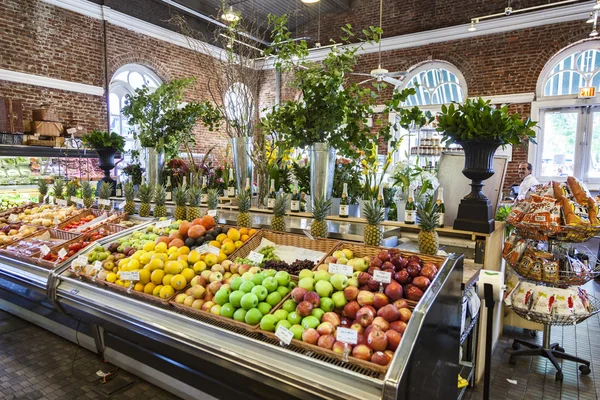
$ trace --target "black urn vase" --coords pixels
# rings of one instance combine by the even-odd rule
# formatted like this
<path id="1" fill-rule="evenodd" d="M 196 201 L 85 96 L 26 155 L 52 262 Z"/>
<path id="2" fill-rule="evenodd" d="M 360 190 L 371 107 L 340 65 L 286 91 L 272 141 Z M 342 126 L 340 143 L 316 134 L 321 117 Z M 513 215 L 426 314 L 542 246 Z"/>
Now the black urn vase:
<path id="1" fill-rule="evenodd" d="M 463 147 L 465 155 L 465 166 L 462 172 L 464 176 L 471 180 L 471 192 L 461 200 L 458 211 L 457 217 L 453 224 L 453 229 L 486 233 L 490 233 L 494 231 L 495 227 L 494 217 L 491 203 L 487 197 L 482 193 L 483 181 L 494 175 L 493 162 L 495 152 L 502 143 L 500 140 L 485 140 L 483 141 L 457 141 L 457 143 Z"/>
<path id="2" fill-rule="evenodd" d="M 112 149 L 98 149 L 94 151 L 96 151 L 98 155 L 99 160 L 98 164 L 99 168 L 103 170 L 105 175 L 103 179 L 98 183 L 98 191 L 102 182 L 107 182 L 112 185 L 112 196 L 116 196 L 116 181 L 110 177 L 110 172 L 115 166 L 115 157 L 116 151 Z"/>

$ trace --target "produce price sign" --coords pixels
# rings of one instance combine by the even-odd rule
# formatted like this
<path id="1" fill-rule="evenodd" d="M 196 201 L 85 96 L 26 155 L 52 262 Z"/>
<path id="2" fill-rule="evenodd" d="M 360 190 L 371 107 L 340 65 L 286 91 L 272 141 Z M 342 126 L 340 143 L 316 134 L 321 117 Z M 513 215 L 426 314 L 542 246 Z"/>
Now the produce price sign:
<path id="1" fill-rule="evenodd" d="M 102 266 L 102 262 L 100 261 L 96 261 L 94 264 L 94 270 L 99 271 L 101 271 L 103 267 Z"/>
<path id="2" fill-rule="evenodd" d="M 288 329 L 281 325 L 276 329 L 275 336 L 280 340 L 281 344 L 289 345 L 294 336 L 292 332 Z"/>
<path id="3" fill-rule="evenodd" d="M 126 281 L 139 281 L 139 271 L 122 271 L 120 275 L 120 279 Z"/>
<path id="4" fill-rule="evenodd" d="M 248 259 L 259 264 L 261 263 L 264 257 L 264 255 L 260 253 L 252 251 L 251 251 L 249 255 L 248 254 Z"/>
<path id="5" fill-rule="evenodd" d="M 336 340 L 345 343 L 354 345 L 357 344 L 357 337 L 358 331 L 351 329 L 338 327 L 336 331 Z"/>
<path id="6" fill-rule="evenodd" d="M 46 245 L 42 245 L 40 249 L 41 253 L 44 257 L 46 255 L 50 252 L 50 248 Z"/>
<path id="7" fill-rule="evenodd" d="M 125 203 L 124 201 L 120 203 L 119 204 L 117 207 L 117 208 L 122 210 L 123 208 L 124 210 Z"/>
<path id="8" fill-rule="evenodd" d="M 60 199 L 56 199 L 56 202 L 58 206 L 63 207 L 67 207 L 68 202 L 66 201 L 68 200 Z"/>
<path id="9" fill-rule="evenodd" d="M 220 255 L 220 249 L 211 245 L 208 245 L 208 249 L 207 250 L 208 252 L 218 256 Z"/>
<path id="10" fill-rule="evenodd" d="M 202 245 L 196 249 L 200 254 L 203 254 L 208 252 L 208 244 L 204 244 Z"/>
<path id="11" fill-rule="evenodd" d="M 88 261 L 88 257 L 85 255 L 80 255 L 72 262 L 72 266 L 75 267 L 83 267 L 87 265 Z"/>
<path id="12" fill-rule="evenodd" d="M 61 258 L 65 257 L 68 253 L 63 247 L 57 254 L 59 258 Z"/>
<path id="13" fill-rule="evenodd" d="M 208 210 L 207 213 L 207 215 L 214 217 L 216 217 L 217 213 L 217 210 Z"/>
<path id="14" fill-rule="evenodd" d="M 164 221 L 160 221 L 155 224 L 155 227 L 158 228 L 163 228 L 167 227 L 171 225 L 172 219 L 171 219 Z"/>
<path id="15" fill-rule="evenodd" d="M 98 199 L 98 205 L 110 206 L 111 205 L 111 201 L 108 199 Z"/>
<path id="16" fill-rule="evenodd" d="M 373 276 L 374 280 L 378 282 L 387 284 L 391 282 L 391 274 L 392 273 L 383 271 L 375 270 L 373 274 Z"/>
<path id="17" fill-rule="evenodd" d="M 329 265 L 328 272 L 332 274 L 341 274 L 349 276 L 353 276 L 353 270 L 352 266 L 350 266 L 342 264 L 329 263 Z"/>

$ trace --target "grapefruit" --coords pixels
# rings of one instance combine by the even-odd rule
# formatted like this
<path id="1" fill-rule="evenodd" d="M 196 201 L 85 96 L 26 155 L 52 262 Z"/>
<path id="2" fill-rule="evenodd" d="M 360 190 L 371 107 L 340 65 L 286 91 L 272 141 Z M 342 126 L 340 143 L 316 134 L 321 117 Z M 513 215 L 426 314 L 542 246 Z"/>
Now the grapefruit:
<path id="1" fill-rule="evenodd" d="M 192 225 L 193 224 L 187 221 L 182 221 L 179 227 L 179 233 L 182 237 L 186 237 L 188 234 L 188 232 Z"/>
<path id="2" fill-rule="evenodd" d="M 205 227 L 201 225 L 192 225 L 188 231 L 188 237 L 195 239 L 205 235 L 206 231 Z"/>
<path id="3" fill-rule="evenodd" d="M 208 215 L 206 215 L 202 217 L 200 222 L 207 230 L 212 228 L 215 226 L 215 222 L 213 217 Z"/>

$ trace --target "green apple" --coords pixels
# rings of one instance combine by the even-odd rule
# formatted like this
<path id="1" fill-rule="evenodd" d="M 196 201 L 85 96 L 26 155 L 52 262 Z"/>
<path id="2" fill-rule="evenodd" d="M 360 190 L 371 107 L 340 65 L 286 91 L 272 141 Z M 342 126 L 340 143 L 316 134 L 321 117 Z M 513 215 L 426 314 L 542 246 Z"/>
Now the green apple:
<path id="1" fill-rule="evenodd" d="M 234 312 L 235 314 L 235 309 L 233 305 L 230 303 L 225 303 L 221 308 L 220 315 L 227 318 L 233 318 Z"/>
<path id="2" fill-rule="evenodd" d="M 251 281 L 254 275 L 254 274 L 250 272 L 246 272 L 241 276 L 244 281 Z"/>
<path id="3" fill-rule="evenodd" d="M 236 277 L 231 281 L 230 286 L 233 291 L 238 291 L 241 285 L 244 281 L 241 277 Z"/>
<path id="4" fill-rule="evenodd" d="M 247 311 L 247 312 L 245 316 L 245 322 L 250 325 L 255 325 L 259 324 L 263 316 L 263 314 L 256 308 L 252 308 Z"/>
<path id="5" fill-rule="evenodd" d="M 305 329 L 302 325 L 297 324 L 293 324 L 289 329 L 293 334 L 294 335 L 294 339 L 299 340 L 301 340 L 302 336 L 303 333 Z"/>
<path id="6" fill-rule="evenodd" d="M 323 309 L 319 308 L 314 308 L 312 311 L 312 316 L 316 317 L 320 322 L 323 315 L 325 312 Z"/>
<path id="7" fill-rule="evenodd" d="M 277 281 L 274 277 L 270 276 L 264 279 L 262 283 L 262 286 L 266 288 L 269 294 L 275 291 L 276 291 L 279 285 Z"/>
<path id="8" fill-rule="evenodd" d="M 329 281 L 330 277 L 330 275 L 328 271 L 324 270 L 318 270 L 314 275 L 314 279 L 316 282 L 321 281 Z"/>
<path id="9" fill-rule="evenodd" d="M 328 281 L 322 280 L 316 282 L 315 286 L 315 290 L 320 297 L 330 297 L 333 292 L 333 288 L 332 284 Z"/>
<path id="10" fill-rule="evenodd" d="M 353 269 L 356 271 L 363 272 L 367 270 L 369 266 L 369 262 L 367 261 L 363 258 L 358 258 L 354 263 Z"/>
<path id="11" fill-rule="evenodd" d="M 229 302 L 229 294 L 227 290 L 225 289 L 221 289 L 215 294 L 214 298 L 214 302 L 222 306 L 223 305 Z"/>
<path id="12" fill-rule="evenodd" d="M 348 259 L 345 257 L 341 257 L 337 259 L 336 263 L 339 264 L 346 265 L 348 263 Z"/>
<path id="13" fill-rule="evenodd" d="M 266 298 L 266 302 L 273 307 L 275 307 L 282 299 L 281 295 L 276 291 L 274 292 L 269 294 Z"/>
<path id="14" fill-rule="evenodd" d="M 278 271 L 274 276 L 280 286 L 287 286 L 290 282 L 291 277 L 287 271 Z"/>
<path id="15" fill-rule="evenodd" d="M 336 308 L 342 308 L 346 305 L 347 301 L 344 295 L 344 291 L 340 291 L 338 292 L 337 292 L 332 295 L 332 299 L 334 303 Z"/>
<path id="16" fill-rule="evenodd" d="M 340 274 L 334 274 L 330 279 L 330 281 L 334 288 L 339 291 L 343 291 L 348 285 L 348 278 L 346 275 Z"/>
<path id="17" fill-rule="evenodd" d="M 287 320 L 292 324 L 300 324 L 300 323 L 302 320 L 302 318 L 297 312 L 293 311 L 288 314 Z"/>
<path id="18" fill-rule="evenodd" d="M 256 295 L 251 293 L 246 293 L 241 299 L 240 303 L 241 307 L 247 310 L 257 307 L 259 301 Z M 343 297 L 343 292 L 342 295 Z"/>
<path id="19" fill-rule="evenodd" d="M 333 311 L 333 310 L 335 306 L 334 302 L 331 298 L 327 297 L 322 297 L 320 300 L 320 307 L 324 312 L 328 312 Z"/>
<path id="20" fill-rule="evenodd" d="M 282 309 L 290 313 L 295 311 L 297 306 L 295 302 L 291 299 L 289 299 L 285 301 L 282 306 Z"/>
<path id="21" fill-rule="evenodd" d="M 265 279 L 265 275 L 262 273 L 257 273 L 259 274 L 255 274 L 252 278 L 252 282 L 256 285 L 261 285 L 263 280 Z"/>
<path id="22" fill-rule="evenodd" d="M 284 326 L 285 328 L 289 330 L 290 329 L 292 325 L 289 321 L 285 320 L 279 320 L 276 326 L 276 330 L 278 329 L 280 325 Z"/>
<path id="23" fill-rule="evenodd" d="M 292 281 L 287 285 L 287 287 L 290 291 L 297 287 L 297 283 Z"/>
<path id="24" fill-rule="evenodd" d="M 240 308 L 236 310 L 233 315 L 233 319 L 240 322 L 245 322 L 245 317 L 247 313 L 247 311 L 242 308 Z"/>
<path id="25" fill-rule="evenodd" d="M 240 285 L 239 290 L 243 291 L 245 293 L 250 293 L 254 287 L 256 285 L 251 281 L 245 281 Z"/>
<path id="26" fill-rule="evenodd" d="M 299 279 L 307 278 L 313 278 L 314 276 L 313 272 L 312 271 L 307 269 L 304 269 L 300 271 L 299 275 Z"/>
<path id="27" fill-rule="evenodd" d="M 337 259 L 344 257 L 346 257 L 346 256 L 343 251 L 339 250 L 337 250 L 331 255 Z"/>
<path id="28" fill-rule="evenodd" d="M 261 301 L 262 301 L 267 297 L 268 293 L 267 289 L 264 286 L 260 285 L 256 285 L 258 286 L 254 286 L 251 291 L 252 294 L 256 295 L 260 302 Z"/>
<path id="29" fill-rule="evenodd" d="M 261 272 L 263 273 L 265 277 L 273 277 L 276 273 L 276 271 L 272 269 L 268 269 Z"/>
<path id="30" fill-rule="evenodd" d="M 349 279 L 348 280 L 348 286 L 358 287 L 359 286 L 358 282 L 356 278 L 351 278 Z"/>
<path id="31" fill-rule="evenodd" d="M 275 315 L 278 319 L 279 320 L 287 320 L 288 312 L 288 311 L 281 309 L 277 310 L 272 314 Z"/>
<path id="32" fill-rule="evenodd" d="M 314 291 L 314 279 L 310 277 L 306 277 L 301 279 L 300 279 L 297 286 L 305 289 L 309 292 L 312 291 Z"/>
<path id="33" fill-rule="evenodd" d="M 273 315 L 264 315 L 260 322 L 260 329 L 264 331 L 267 331 L 274 332 L 276 328 L 277 323 L 279 322 L 277 318 Z"/>
<path id="34" fill-rule="evenodd" d="M 314 316 L 311 315 L 306 317 L 302 319 L 301 324 L 304 329 L 308 329 L 311 328 L 316 329 L 320 323 L 319 319 Z"/>
<path id="35" fill-rule="evenodd" d="M 290 291 L 286 286 L 279 286 L 277 289 L 277 291 L 283 299 Z"/>
<path id="36" fill-rule="evenodd" d="M 265 302 L 260 302 L 257 307 L 262 314 L 265 315 L 269 313 L 271 311 L 272 307 L 271 305 Z"/>
<path id="37" fill-rule="evenodd" d="M 241 306 L 241 301 L 242 297 L 246 294 L 242 291 L 240 290 L 236 290 L 230 294 L 229 297 L 229 302 L 236 308 L 242 307 Z"/>

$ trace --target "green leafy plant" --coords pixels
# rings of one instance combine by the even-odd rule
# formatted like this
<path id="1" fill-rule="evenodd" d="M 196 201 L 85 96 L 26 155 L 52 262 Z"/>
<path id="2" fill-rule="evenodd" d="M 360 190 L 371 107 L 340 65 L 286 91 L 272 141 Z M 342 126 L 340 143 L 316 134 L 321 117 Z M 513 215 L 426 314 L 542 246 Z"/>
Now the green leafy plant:
<path id="1" fill-rule="evenodd" d="M 91 134 L 86 134 L 82 137 L 82 141 L 85 145 L 94 149 L 94 150 L 111 149 L 121 153 L 124 152 L 125 140 L 122 136 L 114 132 L 101 131 L 93 129 Z"/>
<path id="2" fill-rule="evenodd" d="M 334 175 L 332 194 L 333 198 L 341 198 L 343 190 L 343 184 L 347 182 L 348 196 L 349 204 L 358 204 L 358 200 L 361 198 L 361 192 L 360 171 L 358 165 L 354 162 L 348 159 L 341 158 L 336 161 L 336 165 Z"/>
<path id="3" fill-rule="evenodd" d="M 453 103 L 448 106 L 442 105 L 442 112 L 439 117 L 437 130 L 442 134 L 444 143 L 451 144 L 460 141 L 498 140 L 503 144 L 517 145 L 528 141 L 534 143 L 535 133 L 534 128 L 538 123 L 527 118 L 524 122 L 518 113 L 510 113 L 507 105 L 497 108 L 491 105 L 489 100 L 477 99 L 468 99 L 462 104 Z"/>
<path id="4" fill-rule="evenodd" d="M 310 167 L 307 161 L 301 164 L 295 161 L 292 165 L 292 170 L 295 177 L 298 182 L 299 191 L 308 195 L 310 195 Z"/>
<path id="5" fill-rule="evenodd" d="M 142 182 L 142 176 L 145 169 L 140 166 L 141 165 L 134 163 L 132 163 L 123 168 L 123 173 L 130 178 L 131 182 L 135 185 L 140 185 Z"/>

